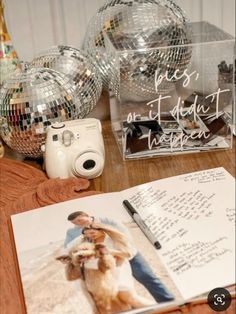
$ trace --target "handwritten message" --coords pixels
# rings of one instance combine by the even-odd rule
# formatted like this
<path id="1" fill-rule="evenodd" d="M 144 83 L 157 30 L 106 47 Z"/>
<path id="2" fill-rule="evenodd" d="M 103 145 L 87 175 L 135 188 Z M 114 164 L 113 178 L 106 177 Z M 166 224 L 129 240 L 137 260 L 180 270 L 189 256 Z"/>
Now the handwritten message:
<path id="1" fill-rule="evenodd" d="M 179 219 L 177 218 L 172 218 L 165 216 L 157 217 L 155 214 L 151 213 L 144 221 L 148 227 L 158 240 L 163 244 L 167 243 L 172 240 L 176 238 L 182 238 L 188 231 L 188 230 L 182 227 L 178 227 Z"/>
<path id="2" fill-rule="evenodd" d="M 175 273 L 178 275 L 180 275 L 187 271 L 191 269 L 197 268 L 201 268 L 209 264 L 215 260 L 227 254 L 232 253 L 232 251 L 219 244 L 227 240 L 227 237 L 220 237 L 213 241 L 202 242 L 200 241 L 193 243 L 182 243 L 171 250 L 165 252 L 163 255 L 165 257 L 167 266 Z"/>
<path id="3" fill-rule="evenodd" d="M 212 205 L 211 199 L 215 197 L 215 193 L 209 193 L 201 191 L 198 188 L 198 190 L 185 193 L 185 192 L 174 195 L 169 198 L 165 200 L 165 202 L 160 205 L 161 209 L 165 212 L 173 215 L 176 217 L 182 218 L 188 220 L 196 220 L 203 216 L 204 217 L 209 217 L 213 214 L 213 210 L 211 209 Z"/>
<path id="4" fill-rule="evenodd" d="M 184 177 L 180 178 L 180 180 L 185 182 L 200 183 L 208 183 L 216 181 L 221 181 L 226 179 L 226 175 L 224 170 L 223 168 L 220 168 L 216 169 L 211 169 L 204 171 L 203 171 L 200 173 L 197 172 L 195 173 L 186 174 Z"/>
<path id="5" fill-rule="evenodd" d="M 124 199 L 128 199 L 136 210 L 154 238 L 161 243 L 161 248 L 157 253 L 171 276 L 183 297 L 187 299 L 218 286 L 226 286 L 235 282 L 235 275 L 233 271 L 235 265 L 235 180 L 223 167 L 205 170 L 155 181 L 145 185 L 129 189 L 124 195 Z"/>
<path id="6" fill-rule="evenodd" d="M 130 200 L 134 205 L 134 207 L 138 209 L 143 208 L 148 208 L 153 204 L 154 204 L 162 199 L 166 196 L 167 191 L 165 190 L 159 190 L 161 189 L 154 190 L 152 186 L 148 186 L 150 187 L 145 188 L 142 190 L 141 190 L 131 197 Z"/>
<path id="7" fill-rule="evenodd" d="M 236 215 L 235 208 L 226 208 L 226 216 L 229 222 L 232 223 L 236 224 Z"/>

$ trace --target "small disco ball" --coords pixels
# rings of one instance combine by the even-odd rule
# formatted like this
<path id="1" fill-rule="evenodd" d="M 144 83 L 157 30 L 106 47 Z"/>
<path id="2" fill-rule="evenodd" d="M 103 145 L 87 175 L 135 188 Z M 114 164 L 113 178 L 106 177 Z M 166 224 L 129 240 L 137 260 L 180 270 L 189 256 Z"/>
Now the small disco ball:
<path id="1" fill-rule="evenodd" d="M 37 158 L 42 155 L 41 146 L 45 141 L 46 137 L 46 127 L 53 123 L 79 118 L 83 118 L 84 113 L 81 109 L 81 104 L 79 99 L 74 95 L 74 91 L 69 79 L 67 76 L 52 69 L 39 68 L 26 70 L 16 73 L 4 82 L 0 92 L 0 135 L 7 145 L 18 152 L 23 154 L 28 157 Z"/>
<path id="2" fill-rule="evenodd" d="M 82 108 L 86 115 L 95 107 L 101 95 L 102 87 L 102 83 L 99 71 L 95 65 L 92 60 L 86 53 L 79 50 L 75 48 L 68 46 L 56 46 L 46 51 L 41 53 L 38 57 L 34 58 L 30 65 L 32 67 L 44 67 L 53 69 L 57 71 L 65 74 L 69 77 L 74 88 L 75 93 L 79 98 L 81 102 Z"/>
<path id="3" fill-rule="evenodd" d="M 164 79 L 157 89 L 155 85 L 155 77 L 167 74 L 168 78 L 172 77 L 176 70 L 178 70 L 178 77 L 182 74 L 190 62 L 192 51 L 188 44 L 191 42 L 189 34 L 189 29 L 185 15 L 179 6 L 178 6 L 171 0 L 109 0 L 100 8 L 96 15 L 90 22 L 84 42 L 84 49 L 94 57 L 102 76 L 104 86 L 108 88 L 110 82 L 110 87 L 117 89 L 114 93 L 119 94 L 122 90 L 122 95 L 129 99 L 155 99 L 157 94 L 168 94 L 173 87 L 175 79 L 170 80 Z M 114 57 L 114 51 L 119 51 L 119 56 L 120 72 L 115 64 Z"/>

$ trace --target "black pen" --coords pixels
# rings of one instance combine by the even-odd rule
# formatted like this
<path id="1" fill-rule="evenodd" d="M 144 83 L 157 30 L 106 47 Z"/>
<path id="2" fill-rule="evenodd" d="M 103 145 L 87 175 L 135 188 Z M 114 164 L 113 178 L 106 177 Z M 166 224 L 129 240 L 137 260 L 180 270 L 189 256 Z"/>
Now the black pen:
<path id="1" fill-rule="evenodd" d="M 140 228 L 145 235 L 154 246 L 157 249 L 161 249 L 161 244 L 157 240 L 153 234 L 149 229 L 138 213 L 128 200 L 124 200 L 123 203 L 127 211 L 130 215 L 132 218 Z"/>

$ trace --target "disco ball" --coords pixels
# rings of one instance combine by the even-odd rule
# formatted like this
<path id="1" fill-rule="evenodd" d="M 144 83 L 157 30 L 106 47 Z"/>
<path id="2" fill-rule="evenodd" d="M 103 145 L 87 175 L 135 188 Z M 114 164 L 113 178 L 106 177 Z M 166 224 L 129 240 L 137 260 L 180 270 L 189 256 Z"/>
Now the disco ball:
<path id="1" fill-rule="evenodd" d="M 30 157 L 37 158 L 42 155 L 41 149 L 41 145 L 45 142 L 47 126 L 55 122 L 79 118 L 83 118 L 83 110 L 81 113 L 81 104 L 79 99 L 74 94 L 73 87 L 70 83 L 69 78 L 65 75 L 51 69 L 39 68 L 35 69 L 25 70 L 17 73 L 4 82 L 0 92 L 0 134 L 7 145 L 18 152 Z"/>
<path id="2" fill-rule="evenodd" d="M 192 52 L 189 44 L 190 40 L 188 23 L 184 13 L 172 0 L 109 0 L 99 10 L 96 15 L 90 22 L 84 42 L 84 49 L 94 57 L 100 70 L 105 88 L 108 88 L 110 81 L 116 89 L 122 90 L 122 95 L 126 94 L 127 98 L 153 99 L 158 94 L 167 94 L 173 87 L 175 79 L 170 80 L 164 79 L 157 89 L 155 83 L 155 76 L 166 75 L 169 79 L 177 69 L 179 77 L 189 64 Z M 120 72 L 117 67 L 114 58 L 114 51 L 120 52 L 119 56 Z"/>
<path id="3" fill-rule="evenodd" d="M 62 73 L 66 74 L 70 79 L 70 83 L 73 85 L 75 93 L 79 98 L 81 102 L 82 107 L 80 108 L 84 111 L 84 115 L 87 115 L 95 106 L 101 95 L 102 87 L 102 83 L 99 71 L 94 64 L 92 60 L 86 53 L 79 50 L 75 48 L 68 46 L 56 46 L 46 51 L 41 53 L 38 57 L 34 58 L 30 65 L 32 67 L 42 67 L 51 68 Z"/>

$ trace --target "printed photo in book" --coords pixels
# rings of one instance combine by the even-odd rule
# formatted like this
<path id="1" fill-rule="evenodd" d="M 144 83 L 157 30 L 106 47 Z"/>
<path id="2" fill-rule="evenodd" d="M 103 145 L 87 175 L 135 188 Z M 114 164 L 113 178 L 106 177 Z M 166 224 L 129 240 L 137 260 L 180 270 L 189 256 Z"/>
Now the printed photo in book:
<path id="1" fill-rule="evenodd" d="M 96 313 L 107 314 L 124 313 L 141 313 L 146 309 L 163 309 L 189 302 L 200 295 L 204 294 L 217 287 L 228 287 L 235 284 L 235 205 L 234 178 L 222 168 L 217 168 L 155 181 L 118 192 L 101 194 L 44 207 L 12 216 L 12 223 L 27 312 L 31 314 L 68 313 L 91 314 Z"/>

